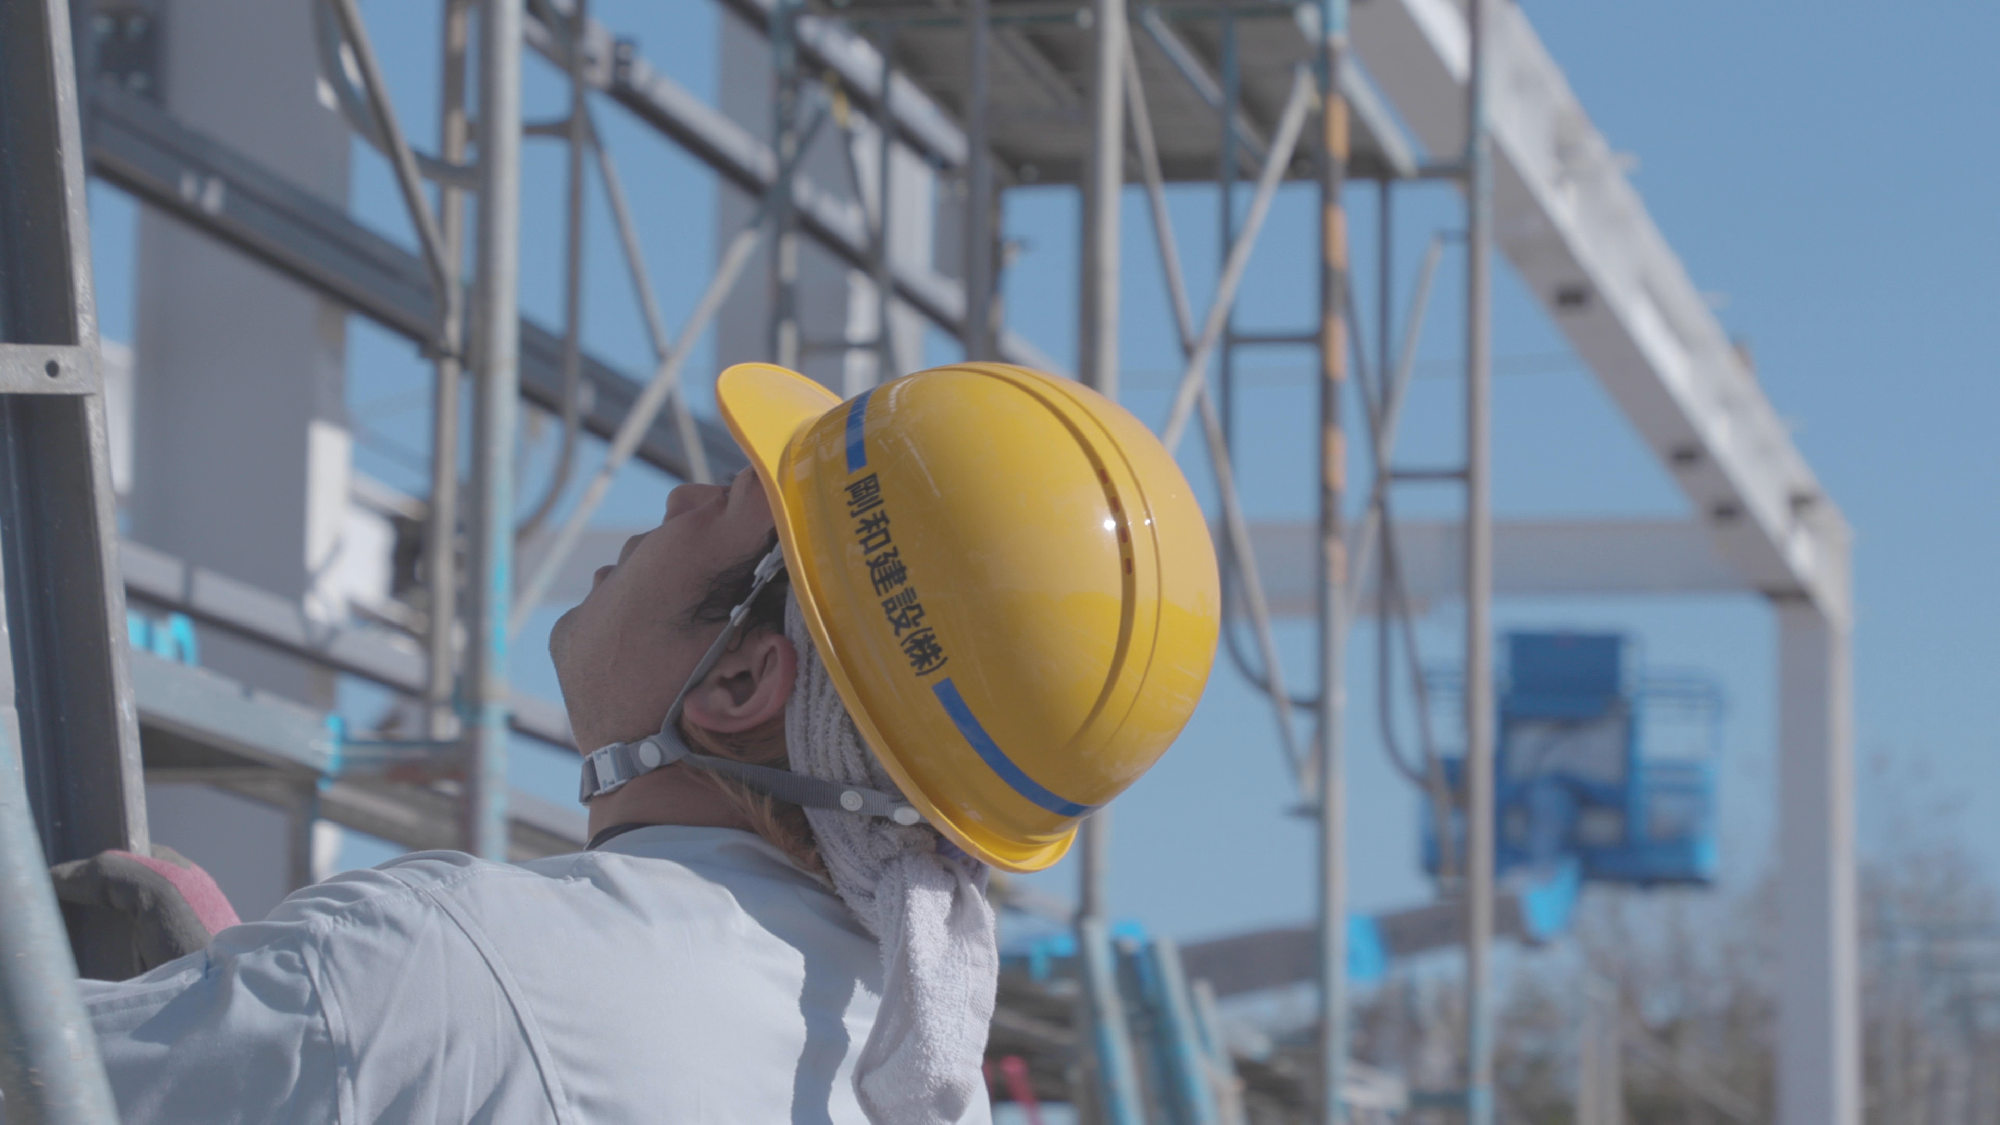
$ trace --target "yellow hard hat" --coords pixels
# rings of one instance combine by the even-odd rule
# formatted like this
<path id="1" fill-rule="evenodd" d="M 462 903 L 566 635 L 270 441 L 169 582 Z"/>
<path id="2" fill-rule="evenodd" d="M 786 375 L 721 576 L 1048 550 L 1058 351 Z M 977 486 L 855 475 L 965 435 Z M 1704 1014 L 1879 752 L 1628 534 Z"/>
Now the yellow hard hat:
<path id="1" fill-rule="evenodd" d="M 1118 405 L 1078 383 L 1009 365 L 970 363 L 914 373 L 842 402 L 823 386 L 778 366 L 745 363 L 725 370 L 716 387 L 722 414 L 767 489 L 796 597 L 820 654 L 862 736 L 907 797 L 943 835 L 988 864 L 1013 872 L 1046 869 L 1067 852 L 1082 818 L 1123 790 L 1155 763 L 1183 728 L 1205 687 L 1218 636 L 1219 590 L 1215 556 L 1203 515 L 1174 459 L 1143 425 Z"/>

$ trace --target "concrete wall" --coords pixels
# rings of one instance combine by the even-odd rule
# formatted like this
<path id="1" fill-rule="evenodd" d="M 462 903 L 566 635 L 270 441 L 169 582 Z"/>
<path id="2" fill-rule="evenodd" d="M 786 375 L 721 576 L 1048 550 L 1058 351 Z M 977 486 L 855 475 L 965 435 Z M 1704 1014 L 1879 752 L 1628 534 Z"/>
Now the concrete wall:
<path id="1" fill-rule="evenodd" d="M 249 259 L 154 212 L 140 218 L 134 360 L 128 532 L 134 539 L 300 602 L 314 616 L 331 619 L 345 610 L 322 582 L 336 555 L 348 504 L 349 440 L 344 415 L 345 312 Z M 161 10 L 160 85 L 173 114 L 338 205 L 346 201 L 350 147 L 347 128 L 320 92 L 307 3 L 263 0 L 169 0 Z M 283 892 L 289 860 L 284 815 L 202 787 L 173 786 L 151 794 L 153 835 L 209 868 L 246 918 L 262 916 Z M 244 683 L 323 709 L 333 705 L 334 677 L 210 631 L 203 634 L 203 663 Z"/>

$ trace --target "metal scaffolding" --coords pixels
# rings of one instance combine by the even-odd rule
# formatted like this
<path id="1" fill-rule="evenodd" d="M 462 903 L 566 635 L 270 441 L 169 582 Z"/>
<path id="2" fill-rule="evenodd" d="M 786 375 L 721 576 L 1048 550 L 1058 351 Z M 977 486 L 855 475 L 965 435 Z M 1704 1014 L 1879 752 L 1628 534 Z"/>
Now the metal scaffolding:
<path id="1" fill-rule="evenodd" d="M 26 806 L 0 757 L 0 874 L 30 908 L 2 914 L 0 988 L 1 1081 L 12 1107 L 29 1068 L 45 1068 L 49 1120 L 109 1120 L 41 864 L 146 843 L 144 781 L 199 780 L 300 810 L 299 854 L 317 815 L 413 846 L 457 845 L 494 859 L 560 852 L 580 843 L 581 818 L 508 789 L 507 744 L 515 734 L 569 747 L 561 714 L 507 689 L 509 643 L 551 587 L 622 467 L 635 459 L 683 480 L 715 480 L 744 462 L 722 429 L 689 407 L 683 370 L 763 245 L 770 247 L 768 356 L 796 367 L 818 346 L 873 355 L 872 377 L 843 376 L 843 394 L 914 366 L 895 346 L 891 314 L 913 314 L 959 339 L 967 356 L 1057 367 L 1005 324 L 1000 216 L 1010 187 L 1074 183 L 1082 196 L 1078 378 L 1119 394 L 1120 205 L 1130 182 L 1143 188 L 1184 363 L 1160 432 L 1170 450 L 1196 425 L 1214 478 L 1228 657 L 1269 697 L 1283 762 L 1317 819 L 1319 1031 L 1312 1070 L 1290 1108 L 1330 1123 L 1369 1103 L 1349 1059 L 1343 730 L 1349 626 L 1372 603 L 1386 685 L 1394 639 L 1418 663 L 1393 485 L 1445 479 L 1465 488 L 1459 581 L 1465 606 L 1465 792 L 1449 793 L 1427 728 L 1411 774 L 1439 810 L 1464 802 L 1470 839 L 1462 878 L 1446 880 L 1466 929 L 1469 1063 L 1462 1085 L 1424 1100 L 1484 1125 L 1493 1118 L 1491 943 L 1494 928 L 1490 282 L 1492 248 L 1506 252 L 1694 499 L 1731 573 L 1781 606 L 1786 791 L 1782 862 L 1807 876 L 1786 903 L 1786 932 L 1801 955 L 1786 968 L 1781 1113 L 1786 1125 L 1857 1120 L 1845 526 L 1734 359 L 1623 180 L 1519 13 L 1503 0 L 1268 3 L 974 0 L 962 7 L 897 0 L 720 0 L 725 13 L 768 36 L 773 71 L 769 139 L 701 102 L 592 17 L 583 0 L 444 0 L 440 148 L 419 152 L 403 130 L 355 0 L 311 0 L 323 81 L 354 132 L 389 160 L 421 252 L 413 255 L 163 108 L 136 63 L 94 50 L 106 27 L 157 12 L 154 2 L 77 2 L 84 81 L 70 72 L 69 5 L 60 0 L 0 0 L 0 480 L 0 535 L 18 716 L 0 734 L 24 766 Z M 414 344 L 434 363 L 431 494 L 412 508 L 423 560 L 416 616 L 401 632 L 345 623 L 307 627 L 289 600 L 114 537 L 81 198 L 84 166 L 101 179 Z M 1314 692 L 1295 699 L 1280 664 L 1267 574 L 1235 484 L 1236 353 L 1270 347 L 1313 348 L 1317 368 L 1316 503 L 1306 590 L 1316 625 Z M 1226 1085 L 1181 1072 L 1176 1096 L 1141 1090 L 1117 947 L 1105 914 L 1109 820 L 1087 823 L 1075 930 L 1081 979 L 1068 1036 L 1015 1012 L 1032 1041 L 1068 1061 L 1055 1079 L 1099 1121 L 1145 1121 L 1167 1096 L 1189 1120 L 1228 1120 Z M 1467 277 L 1464 462 L 1442 470 L 1398 468 L 1393 447 L 1445 237 L 1432 238 L 1397 326 L 1393 201 L 1399 185 L 1436 179 L 1462 186 Z M 593 115 L 614 106 L 699 159 L 758 206 L 723 244 L 702 297 L 676 332 L 661 314 L 620 177 Z M 125 597 L 387 689 L 421 708 L 419 737 L 346 737 L 307 709 L 250 696 L 213 675 L 124 649 Z M 1276 334 L 1238 331 L 1235 301 L 1279 190 L 1290 181 L 1318 190 L 1318 299 L 1314 323 Z M 583 339 L 583 194 L 596 168 L 656 363 L 641 380 L 588 352 Z M 539 137 L 567 146 L 563 324 L 557 332 L 518 313 L 521 145 Z M 898 257 L 892 245 L 891 155 L 909 153 L 961 190 L 958 276 Z M 822 345 L 801 331 L 800 255 L 810 244 L 873 289 L 873 331 Z M 1196 317 L 1165 199 L 1170 182 L 1216 184 L 1222 261 L 1210 305 Z M 1371 181 L 1378 201 L 1375 355 L 1362 354 L 1350 274 L 1347 201 Z M 516 422 L 522 400 L 562 421 L 558 468 L 524 522 L 516 519 Z M 550 124 L 521 119 L 522 48 L 546 57 L 569 81 L 569 111 Z M 839 134 L 857 201 L 801 171 L 818 140 Z M 585 435 L 610 446 L 578 500 L 558 510 Z M 1370 485 L 1351 521 L 1349 419 L 1362 421 Z M 1181 1026 L 1207 1021 L 1199 990 L 1158 993 Z M 77 945 L 83 970 L 115 974 L 114 949 Z M 1529 144 L 1566 112 L 1561 161 Z M 1565 176 L 1579 204 L 1553 215 L 1545 183 Z M 517 589 L 515 548 L 532 535 L 540 547 Z M 861 135 L 873 137 L 873 189 L 853 157 Z"/>
<path id="2" fill-rule="evenodd" d="M 116 543 L 84 195 L 82 140 L 67 7 L 61 0 L 11 0 L 0 7 L 0 295 L 0 571 L 4 572 L 5 605 L 0 623 L 0 782 L 0 983 L 0 1086 L 11 1114 L 52 1123 L 110 1122 L 115 1108 L 75 986 L 77 970 L 126 974 L 115 940 L 68 942 L 45 866 L 110 848 L 147 849 L 146 812 L 139 772 L 139 739 L 122 636 L 123 598 L 114 574 Z"/>

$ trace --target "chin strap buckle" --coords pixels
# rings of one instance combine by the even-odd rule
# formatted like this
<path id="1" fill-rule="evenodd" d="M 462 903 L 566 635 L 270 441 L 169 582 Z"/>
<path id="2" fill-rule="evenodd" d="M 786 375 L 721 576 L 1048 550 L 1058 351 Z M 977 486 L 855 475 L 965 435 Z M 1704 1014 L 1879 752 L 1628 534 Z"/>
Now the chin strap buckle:
<path id="1" fill-rule="evenodd" d="M 671 737 L 665 731 L 634 743 L 614 743 L 584 755 L 579 801 L 587 805 L 593 798 L 614 792 L 638 777 L 689 757 L 691 753 L 675 732 Z"/>

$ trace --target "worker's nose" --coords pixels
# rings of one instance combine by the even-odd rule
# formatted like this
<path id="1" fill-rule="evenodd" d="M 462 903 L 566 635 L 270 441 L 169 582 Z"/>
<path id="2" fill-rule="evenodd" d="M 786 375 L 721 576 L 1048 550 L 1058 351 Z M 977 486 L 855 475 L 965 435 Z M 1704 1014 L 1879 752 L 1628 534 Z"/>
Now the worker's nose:
<path id="1" fill-rule="evenodd" d="M 671 520 L 712 500 L 727 490 L 724 486 L 689 483 L 674 488 L 669 494 L 665 516 L 666 520 Z"/>

